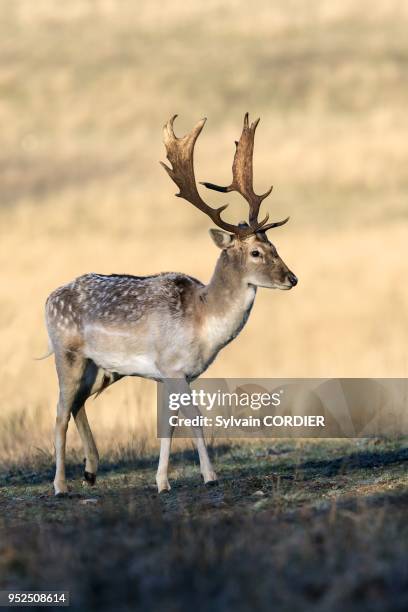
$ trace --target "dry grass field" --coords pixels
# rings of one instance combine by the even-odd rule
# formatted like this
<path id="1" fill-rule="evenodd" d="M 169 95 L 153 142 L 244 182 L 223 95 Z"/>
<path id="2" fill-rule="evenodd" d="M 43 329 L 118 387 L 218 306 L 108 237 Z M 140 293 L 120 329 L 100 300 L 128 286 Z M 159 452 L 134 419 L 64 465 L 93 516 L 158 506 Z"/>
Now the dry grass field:
<path id="1" fill-rule="evenodd" d="M 0 456 L 23 454 L 37 446 L 52 449 L 50 435 L 57 390 L 52 361 L 38 362 L 32 360 L 47 349 L 42 307 L 50 290 L 87 271 L 147 274 L 165 270 L 183 271 L 206 281 L 210 276 L 218 253 L 207 236 L 208 220 L 183 201 L 174 198 L 175 188 L 157 162 L 164 157 L 160 128 L 172 113 L 180 113 L 176 127 L 181 133 L 205 114 L 209 120 L 196 149 L 197 179 L 224 183 L 229 179 L 234 140 L 239 135 L 244 111 L 262 118 L 256 144 L 256 184 L 261 190 L 273 182 L 276 188 L 264 205 L 276 219 L 291 214 L 290 224 L 270 234 L 282 256 L 301 279 L 292 293 L 260 291 L 249 323 L 237 341 L 226 348 L 206 374 L 212 376 L 406 376 L 408 372 L 408 286 L 404 279 L 407 271 L 408 122 L 407 43 L 405 33 L 408 11 L 402 3 L 383 0 L 375 2 L 260 2 L 250 11 L 243 2 L 172 3 L 125 2 L 75 0 L 63 6 L 47 0 L 6 2 L 0 2 L 1 53 L 0 58 L 1 191 L 0 228 L 0 309 L 1 341 L 0 345 L 1 425 L 13 428 L 13 437 L 0 436 Z M 115 442 L 132 436 L 149 438 L 154 430 L 154 384 L 130 380 L 108 391 L 89 412 L 101 443 L 107 451 L 115 430 Z M 246 213 L 238 197 L 211 194 L 214 202 L 229 200 L 228 217 L 236 221 Z M 16 436 L 16 421 L 24 444 Z"/>
<path id="2" fill-rule="evenodd" d="M 276 188 L 263 206 L 277 219 L 291 214 L 291 222 L 269 234 L 283 258 L 299 277 L 299 285 L 291 292 L 260 291 L 251 318 L 239 338 L 225 349 L 205 375 L 222 377 L 361 376 L 404 377 L 408 375 L 408 163 L 408 37 L 408 5 L 396 0 L 330 0 L 260 0 L 250 5 L 242 0 L 210 0 L 206 2 L 83 0 L 57 3 L 52 0 L 0 0 L 0 272 L 0 470 L 3 484 L 14 483 L 17 488 L 4 493 L 8 510 L 24 498 L 28 507 L 27 522 L 36 496 L 48 492 L 53 449 L 52 434 L 57 388 L 52 360 L 34 361 L 48 349 L 42 309 L 49 291 L 85 272 L 148 274 L 166 270 L 182 271 L 208 281 L 218 254 L 208 235 L 208 220 L 182 200 L 174 199 L 175 188 L 157 162 L 165 157 L 160 128 L 173 113 L 179 114 L 175 129 L 181 134 L 204 115 L 209 119 L 196 148 L 197 179 L 225 184 L 230 177 L 234 141 L 239 134 L 245 110 L 261 118 L 255 150 L 255 182 L 259 192 L 273 183 Z M 122 381 L 89 405 L 89 416 L 106 469 L 127 456 L 134 467 L 155 453 L 155 384 L 135 379 Z M 236 194 L 210 194 L 213 203 L 230 201 L 226 217 L 237 222 L 246 211 Z M 72 465 L 80 458 L 77 433 L 71 427 L 68 438 Z M 321 547 L 335 545 L 330 515 L 322 530 Z M 19 471 L 39 469 L 41 480 L 22 480 L 13 480 Z M 286 599 L 281 597 L 293 611 L 305 601 Z M 9 551 L 18 545 L 20 535 L 6 540 Z M 379 474 L 387 480 L 387 463 L 379 462 Z M 126 499 L 127 522 L 135 503 Z M 396 464 L 407 458 L 394 449 Z M 403 469 L 395 482 L 402 488 Z M 143 478 L 152 479 L 152 471 L 143 471 Z M 58 524 L 61 511 L 52 506 Z M 381 589 L 373 577 L 372 592 Z M 154 501 L 154 517 L 162 512 Z M 348 493 L 339 483 L 338 496 Z M 228 502 L 222 520 L 228 521 Z"/>
<path id="3" fill-rule="evenodd" d="M 219 446 L 212 451 L 222 479 L 222 486 L 206 490 L 199 481 L 191 451 L 173 457 L 174 488 L 170 494 L 158 496 L 153 487 L 155 462 L 151 456 L 137 457 L 128 452 L 110 463 L 105 457 L 101 478 L 91 494 L 81 487 L 79 463 L 70 465 L 69 474 L 73 487 L 70 498 L 58 499 L 48 493 L 52 471 L 48 460 L 37 461 L 36 468 L 0 473 L 0 589 L 69 589 L 74 612 L 111 611 L 207 610 L 247 612 L 254 610 L 304 611 L 404 612 L 408 604 L 406 463 L 408 452 L 401 443 L 341 442 L 290 444 L 283 441 L 255 446 Z"/>

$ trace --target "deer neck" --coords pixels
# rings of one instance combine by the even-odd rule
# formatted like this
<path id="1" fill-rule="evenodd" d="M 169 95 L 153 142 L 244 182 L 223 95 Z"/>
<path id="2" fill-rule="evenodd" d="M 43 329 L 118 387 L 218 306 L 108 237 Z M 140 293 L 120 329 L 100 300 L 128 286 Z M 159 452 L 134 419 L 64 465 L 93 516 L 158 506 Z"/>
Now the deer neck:
<path id="1" fill-rule="evenodd" d="M 256 287 L 247 283 L 240 272 L 236 262 L 230 260 L 227 253 L 223 251 L 217 262 L 211 281 L 203 290 L 202 298 L 203 306 L 203 323 L 204 339 L 208 344 L 209 350 L 217 350 L 232 340 L 241 331 L 249 316 L 256 294 Z"/>

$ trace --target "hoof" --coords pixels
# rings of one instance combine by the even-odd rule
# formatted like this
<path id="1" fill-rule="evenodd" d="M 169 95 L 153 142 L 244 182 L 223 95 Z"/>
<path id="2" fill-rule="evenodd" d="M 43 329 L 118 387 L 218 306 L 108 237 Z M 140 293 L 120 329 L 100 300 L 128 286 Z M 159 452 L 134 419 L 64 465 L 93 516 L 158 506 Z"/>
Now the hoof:
<path id="1" fill-rule="evenodd" d="M 171 487 L 167 478 L 167 477 L 158 476 L 157 478 L 156 476 L 156 481 L 157 489 L 159 494 L 163 493 L 167 493 L 170 491 Z"/>
<path id="2" fill-rule="evenodd" d="M 170 494 L 170 489 L 166 488 L 163 489 L 159 491 L 158 492 L 159 496 L 165 496 Z"/>
<path id="3" fill-rule="evenodd" d="M 65 482 L 61 483 L 57 483 L 55 481 L 53 486 L 54 490 L 54 493 L 55 497 L 61 497 L 59 498 L 67 497 L 68 495 L 68 488 Z"/>
<path id="4" fill-rule="evenodd" d="M 59 499 L 76 499 L 81 498 L 81 494 L 79 493 L 67 491 L 68 492 L 60 492 L 55 494 L 55 498 L 56 497 Z"/>
<path id="5" fill-rule="evenodd" d="M 218 480 L 215 480 L 207 482 L 205 484 L 206 489 L 207 488 L 211 488 L 219 486 L 219 482 Z"/>
<path id="6" fill-rule="evenodd" d="M 67 491 L 57 491 L 59 492 L 55 492 L 54 496 L 59 499 L 67 499 L 70 497 L 70 493 Z"/>
<path id="7" fill-rule="evenodd" d="M 95 485 L 96 479 L 96 474 L 89 472 L 85 470 L 84 473 L 84 482 L 92 486 Z"/>

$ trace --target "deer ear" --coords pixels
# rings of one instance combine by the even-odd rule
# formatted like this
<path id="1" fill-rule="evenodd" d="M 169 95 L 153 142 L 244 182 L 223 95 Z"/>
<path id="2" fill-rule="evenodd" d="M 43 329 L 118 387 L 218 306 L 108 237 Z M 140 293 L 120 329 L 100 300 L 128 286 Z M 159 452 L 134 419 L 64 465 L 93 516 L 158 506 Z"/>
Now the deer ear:
<path id="1" fill-rule="evenodd" d="M 234 235 L 228 233 L 222 230 L 218 229 L 212 229 L 212 227 L 209 231 L 211 237 L 213 241 L 218 248 L 223 249 L 227 248 L 232 245 L 234 239 Z"/>

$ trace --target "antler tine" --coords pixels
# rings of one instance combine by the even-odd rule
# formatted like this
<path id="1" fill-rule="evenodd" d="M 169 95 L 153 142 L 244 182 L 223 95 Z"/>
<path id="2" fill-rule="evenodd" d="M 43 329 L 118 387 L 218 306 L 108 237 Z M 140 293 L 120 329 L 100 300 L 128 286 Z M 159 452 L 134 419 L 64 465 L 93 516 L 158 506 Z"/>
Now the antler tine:
<path id="1" fill-rule="evenodd" d="M 290 217 L 289 216 L 283 220 L 277 222 L 273 222 L 262 226 L 259 231 L 264 232 L 268 231 L 270 229 L 274 228 L 279 227 L 285 224 L 289 221 Z"/>
<path id="2" fill-rule="evenodd" d="M 277 227 L 286 223 L 288 219 L 266 225 L 269 215 L 267 215 L 262 221 L 258 221 L 259 211 L 262 201 L 272 193 L 273 185 L 264 193 L 259 195 L 254 192 L 253 185 L 253 156 L 255 132 L 260 120 L 259 118 L 249 125 L 249 116 L 247 112 L 244 117 L 244 121 L 243 128 L 240 139 L 236 143 L 236 150 L 233 163 L 232 170 L 233 177 L 230 185 L 225 187 L 206 182 L 201 183 L 208 188 L 222 192 L 228 192 L 235 191 L 241 194 L 249 204 L 249 225 L 253 233 L 257 231 L 264 231 L 273 227 Z"/>
<path id="3" fill-rule="evenodd" d="M 254 231 L 250 228 L 242 228 L 226 222 L 221 217 L 221 213 L 227 208 L 227 204 L 218 208 L 212 208 L 204 202 L 198 192 L 195 178 L 193 157 L 195 143 L 205 124 L 206 118 L 201 119 L 192 130 L 183 137 L 176 137 L 174 133 L 173 124 L 177 116 L 175 114 L 165 125 L 163 129 L 163 138 L 167 154 L 167 158 L 171 164 L 171 168 L 162 162 L 160 162 L 166 171 L 179 188 L 179 192 L 175 195 L 184 199 L 209 216 L 216 225 L 225 230 L 241 236 L 248 235 Z"/>

